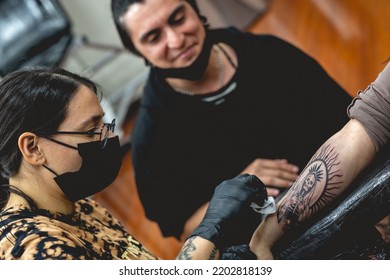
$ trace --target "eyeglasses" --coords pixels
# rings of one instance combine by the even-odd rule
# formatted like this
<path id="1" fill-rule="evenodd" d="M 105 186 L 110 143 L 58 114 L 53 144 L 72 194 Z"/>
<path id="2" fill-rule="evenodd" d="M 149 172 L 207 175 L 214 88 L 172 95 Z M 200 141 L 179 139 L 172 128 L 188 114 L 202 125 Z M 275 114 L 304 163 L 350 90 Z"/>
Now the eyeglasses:
<path id="1" fill-rule="evenodd" d="M 46 138 L 47 138 L 46 136 L 57 134 L 61 134 L 80 135 L 89 135 L 87 136 L 99 135 L 99 140 L 101 144 L 101 149 L 104 149 L 107 143 L 110 133 L 110 132 L 114 133 L 115 129 L 116 121 L 114 118 L 111 123 L 103 123 L 103 125 L 100 132 L 90 131 L 85 132 L 67 131 L 58 131 L 43 133 L 37 133 L 40 135 Z M 57 143 L 65 146 L 70 148 L 77 149 L 77 147 L 64 143 L 54 139 L 48 138 L 50 140 Z"/>

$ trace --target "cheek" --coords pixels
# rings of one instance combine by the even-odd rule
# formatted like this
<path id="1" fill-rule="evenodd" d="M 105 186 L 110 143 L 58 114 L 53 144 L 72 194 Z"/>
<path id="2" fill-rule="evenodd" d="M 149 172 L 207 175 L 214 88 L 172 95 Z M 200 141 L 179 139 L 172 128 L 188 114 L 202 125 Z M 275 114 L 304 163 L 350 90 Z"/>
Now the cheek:
<path id="1" fill-rule="evenodd" d="M 80 168 L 82 164 L 82 159 L 77 152 L 76 150 L 72 155 L 68 157 L 69 171 L 78 171 Z"/>
<path id="2" fill-rule="evenodd" d="M 135 44 L 135 46 L 137 50 L 141 55 L 144 58 L 153 64 L 154 64 L 163 58 L 164 54 L 164 48 L 162 43 L 158 44 L 150 46 L 144 46 L 137 44 Z"/>
<path id="3" fill-rule="evenodd" d="M 183 27 L 183 31 L 188 34 L 194 35 L 195 36 L 200 40 L 204 40 L 205 36 L 205 30 L 203 25 L 199 20 L 195 19 L 189 19 L 185 24 Z"/>
<path id="4" fill-rule="evenodd" d="M 57 154 L 57 158 L 55 159 L 57 163 L 59 174 L 62 174 L 68 172 L 72 172 L 77 171 L 81 168 L 82 160 L 77 151 L 71 151 L 67 150 Z"/>
<path id="5" fill-rule="evenodd" d="M 150 61 L 152 62 L 155 61 L 157 62 L 162 60 L 165 59 L 165 55 L 166 47 L 165 49 L 162 43 L 158 44 L 157 44 L 148 49 L 148 50 L 145 57 Z"/>

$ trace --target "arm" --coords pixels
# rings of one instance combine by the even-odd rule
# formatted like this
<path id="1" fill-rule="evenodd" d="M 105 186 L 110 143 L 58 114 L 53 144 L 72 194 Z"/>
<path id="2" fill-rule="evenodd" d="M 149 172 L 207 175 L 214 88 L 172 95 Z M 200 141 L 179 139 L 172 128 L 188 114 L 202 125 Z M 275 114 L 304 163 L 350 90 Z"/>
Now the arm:
<path id="1" fill-rule="evenodd" d="M 376 153 L 374 145 L 363 126 L 357 120 L 351 120 L 345 127 L 324 143 L 312 158 L 295 183 L 285 196 L 278 204 L 278 209 L 276 213 L 268 216 L 258 228 L 253 236 L 251 243 L 251 248 L 259 258 L 272 258 L 271 248 L 276 241 L 291 228 L 307 220 L 314 214 L 322 209 L 343 192 L 353 180 L 374 158 Z"/>
<path id="2" fill-rule="evenodd" d="M 274 243 L 291 228 L 305 221 L 322 209 L 342 193 L 362 170 L 374 159 L 376 152 L 389 142 L 390 134 L 390 62 L 376 79 L 364 92 L 360 92 L 358 97 L 354 99 L 348 110 L 351 120 L 338 132 L 323 144 L 307 165 L 300 176 L 286 195 L 278 204 L 277 213 L 267 217 L 258 228 L 252 238 L 251 243 L 252 248 L 260 258 L 272 258 L 271 249 Z"/>
<path id="3" fill-rule="evenodd" d="M 212 260 L 219 259 L 220 253 L 218 249 L 216 248 L 215 244 L 208 240 L 197 236 L 195 236 L 188 239 L 184 244 L 182 248 L 177 257 L 178 260 L 189 260 L 193 259 L 204 260 Z"/>
<path id="4" fill-rule="evenodd" d="M 180 240 L 184 242 L 193 231 L 200 223 L 204 217 L 205 214 L 209 204 L 209 202 L 208 202 L 203 205 L 197 210 L 195 212 L 186 222 L 184 225 L 183 231 L 181 235 Z"/>
<path id="5" fill-rule="evenodd" d="M 182 249 L 177 258 L 177 259 L 182 260 L 189 260 L 193 259 L 204 260 L 214 260 L 218 259 L 227 260 L 253 260 L 257 259 L 255 254 L 252 252 L 247 244 L 244 244 L 233 246 L 226 248 L 221 252 L 218 250 L 214 243 L 213 243 L 201 237 L 195 236 L 188 239 L 185 243 Z"/>

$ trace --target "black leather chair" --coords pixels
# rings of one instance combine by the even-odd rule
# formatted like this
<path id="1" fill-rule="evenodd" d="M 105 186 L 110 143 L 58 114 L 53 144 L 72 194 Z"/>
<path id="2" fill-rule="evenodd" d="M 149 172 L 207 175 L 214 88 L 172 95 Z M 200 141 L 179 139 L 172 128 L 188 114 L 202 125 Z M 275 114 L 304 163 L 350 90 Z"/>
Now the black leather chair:
<path id="1" fill-rule="evenodd" d="M 71 26 L 70 20 L 61 6 L 56 0 L 0 0 L 0 77 L 15 70 L 27 67 L 40 65 L 49 66 L 58 66 L 64 58 L 67 51 L 72 41 Z"/>

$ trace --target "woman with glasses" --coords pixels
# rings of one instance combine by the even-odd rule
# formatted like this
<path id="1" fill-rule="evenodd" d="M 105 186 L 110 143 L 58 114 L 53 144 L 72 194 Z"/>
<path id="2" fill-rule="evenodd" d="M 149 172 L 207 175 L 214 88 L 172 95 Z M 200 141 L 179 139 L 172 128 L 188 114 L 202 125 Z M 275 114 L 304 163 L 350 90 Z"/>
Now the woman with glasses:
<path id="1" fill-rule="evenodd" d="M 10 73 L 0 83 L 0 175 L 8 182 L 0 187 L 0 259 L 155 259 L 156 257 L 135 240 L 106 210 L 88 197 L 97 193 L 109 185 L 117 176 L 121 163 L 121 155 L 118 137 L 114 137 L 115 119 L 110 123 L 102 123 L 104 113 L 99 103 L 96 85 L 89 80 L 61 69 L 45 69 L 41 68 Z M 185 259 L 218 257 L 218 252 L 237 244 L 235 237 L 228 234 L 228 228 L 233 228 L 250 207 L 242 207 L 257 198 L 259 204 L 264 200 L 266 194 L 264 185 L 254 176 L 244 175 L 222 183 L 217 189 L 209 208 L 209 214 L 185 244 L 179 257 Z M 223 237 L 220 231 L 225 231 Z"/>

